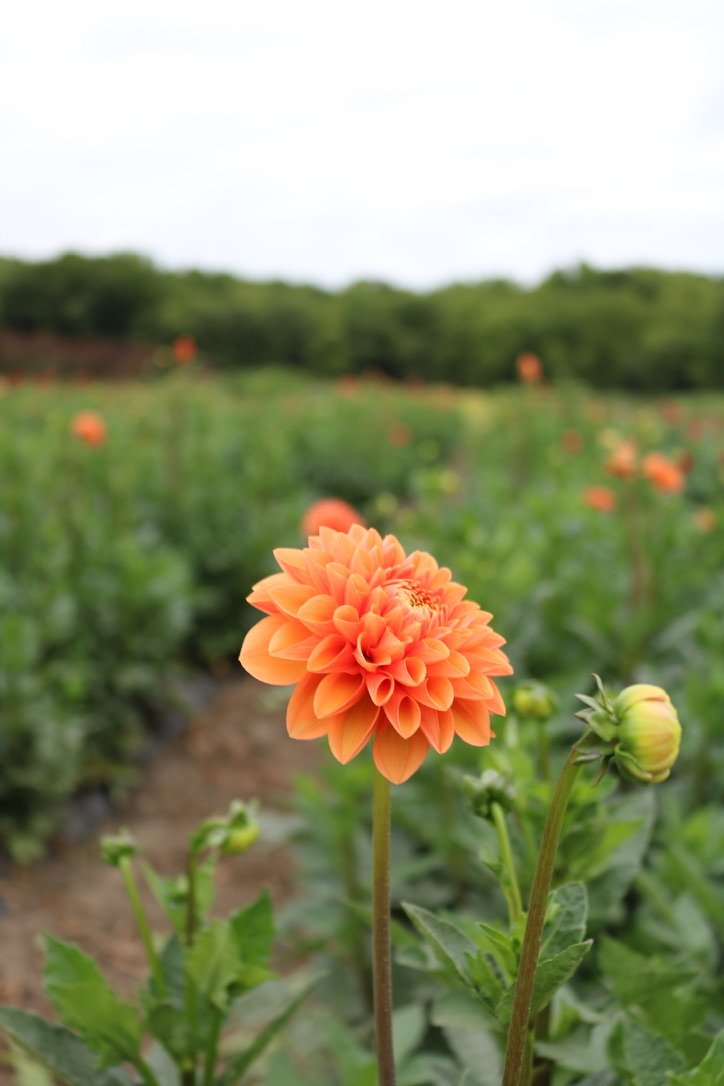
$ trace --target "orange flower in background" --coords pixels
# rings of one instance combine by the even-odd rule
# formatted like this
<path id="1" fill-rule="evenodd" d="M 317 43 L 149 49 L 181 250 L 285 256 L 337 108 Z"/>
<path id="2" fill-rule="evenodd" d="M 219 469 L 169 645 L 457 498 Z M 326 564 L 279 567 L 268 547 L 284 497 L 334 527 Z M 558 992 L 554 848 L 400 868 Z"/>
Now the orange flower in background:
<path id="1" fill-rule="evenodd" d="M 174 338 L 172 345 L 172 349 L 175 361 L 181 365 L 189 363 L 195 359 L 197 352 L 197 344 L 193 336 L 186 334 L 181 334 Z"/>
<path id="2" fill-rule="evenodd" d="M 617 502 L 617 497 L 614 491 L 607 487 L 596 485 L 592 485 L 583 490 L 582 495 L 584 502 L 591 508 L 601 512 L 611 512 L 616 508 Z"/>
<path id="3" fill-rule="evenodd" d="M 698 530 L 706 534 L 710 533 L 715 529 L 717 521 L 716 515 L 712 509 L 705 506 L 701 506 L 694 511 L 693 516 L 694 522 Z"/>
<path id="4" fill-rule="evenodd" d="M 632 478 L 637 472 L 637 448 L 635 443 L 627 438 L 619 444 L 605 462 L 604 468 L 608 473 L 621 478 Z"/>
<path id="5" fill-rule="evenodd" d="M 297 684 L 287 709 L 287 731 L 293 739 L 311 739 L 326 736 L 333 755 L 343 764 L 351 760 L 371 741 L 376 769 L 393 783 L 402 783 L 419 768 L 431 747 L 442 754 L 449 748 L 455 735 L 473 746 L 487 746 L 492 736 L 489 714 L 506 712 L 493 678 L 513 672 L 501 647 L 505 642 L 488 624 L 492 616 L 464 597 L 466 592 L 432 556 L 419 550 L 407 556 L 396 537 L 354 525 L 347 534 L 322 528 L 305 549 L 277 549 L 274 554 L 282 570 L 257 583 L 247 600 L 267 615 L 246 634 L 239 661 L 257 680 L 278 685 Z"/>
<path id="6" fill-rule="evenodd" d="M 97 446 L 103 444 L 107 435 L 106 425 L 102 417 L 94 411 L 82 411 L 75 415 L 71 423 L 70 429 L 73 436 L 91 446 Z"/>
<path id="7" fill-rule="evenodd" d="M 657 489 L 667 493 L 676 493 L 681 491 L 685 484 L 685 475 L 679 466 L 661 453 L 652 452 L 645 457 L 642 464 L 642 473 Z"/>
<path id="8" fill-rule="evenodd" d="M 584 440 L 580 432 L 574 429 L 566 429 L 561 436 L 561 443 L 565 451 L 571 454 L 578 454 L 584 449 Z"/>
<path id="9" fill-rule="evenodd" d="M 330 528 L 338 531 L 345 532 L 355 523 L 366 527 L 366 522 L 360 513 L 351 505 L 341 499 L 333 498 L 319 500 L 308 507 L 302 519 L 300 526 L 301 535 L 305 538 L 318 534 L 322 527 Z"/>
<path id="10" fill-rule="evenodd" d="M 538 356 L 531 352 L 524 352 L 517 357 L 516 364 L 516 371 L 519 379 L 526 384 L 536 384 L 541 381 L 543 372 L 542 362 Z"/>
<path id="11" fill-rule="evenodd" d="M 404 447 L 410 444 L 412 437 L 412 430 L 406 423 L 398 422 L 391 425 L 387 432 L 387 437 L 390 444 L 395 447 Z"/>

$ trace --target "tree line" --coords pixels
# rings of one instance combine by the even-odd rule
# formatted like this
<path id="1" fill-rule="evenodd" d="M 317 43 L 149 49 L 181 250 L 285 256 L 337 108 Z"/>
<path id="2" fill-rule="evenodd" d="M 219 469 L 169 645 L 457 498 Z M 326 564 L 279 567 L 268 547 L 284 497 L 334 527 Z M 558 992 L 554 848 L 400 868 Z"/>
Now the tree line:
<path id="1" fill-rule="evenodd" d="M 556 272 L 530 288 L 505 279 L 454 284 L 422 294 L 377 281 L 359 281 L 337 292 L 279 281 L 253 282 L 222 273 L 165 270 L 133 252 L 94 258 L 68 253 L 48 261 L 32 262 L 0 257 L 0 327 L 18 333 L 48 333 L 79 340 L 90 338 L 162 344 L 183 333 L 194 337 L 204 358 L 220 369 L 280 364 L 327 376 L 376 371 L 393 378 L 487 386 L 515 379 L 515 357 L 524 352 L 537 353 L 550 380 L 579 380 L 595 386 L 654 391 L 723 387 L 724 381 L 724 278 L 641 267 L 603 271 L 584 265 Z"/>

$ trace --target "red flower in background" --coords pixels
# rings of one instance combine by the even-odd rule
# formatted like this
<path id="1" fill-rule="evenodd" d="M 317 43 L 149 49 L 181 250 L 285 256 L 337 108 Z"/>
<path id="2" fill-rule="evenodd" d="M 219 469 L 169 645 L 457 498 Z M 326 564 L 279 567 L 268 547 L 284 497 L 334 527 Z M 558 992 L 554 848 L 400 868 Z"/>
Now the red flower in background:
<path id="1" fill-rule="evenodd" d="M 107 435 L 106 425 L 102 417 L 94 411 L 82 411 L 75 415 L 71 423 L 70 429 L 73 436 L 91 446 L 98 446 L 105 442 Z"/>
<path id="2" fill-rule="evenodd" d="M 470 745 L 486 746 L 491 740 L 490 713 L 504 714 L 505 708 L 493 678 L 513 671 L 501 647 L 505 641 L 488 626 L 491 615 L 464 598 L 466 590 L 427 553 L 418 551 L 407 556 L 396 538 L 355 524 L 347 534 L 322 528 L 305 549 L 279 549 L 274 553 L 282 570 L 257 584 L 248 599 L 251 604 L 268 614 L 248 632 L 239 655 L 242 665 L 258 680 L 277 685 L 297 684 L 287 709 L 287 731 L 292 738 L 311 739 L 326 736 L 333 755 L 344 764 L 353 758 L 371 741 L 376 768 L 390 781 L 401 784 L 419 768 L 431 747 L 443 754 L 457 735 Z"/>
<path id="3" fill-rule="evenodd" d="M 175 361 L 181 365 L 189 363 L 195 359 L 197 352 L 197 344 L 193 336 L 186 334 L 181 334 L 174 338 L 172 345 L 172 349 Z"/>

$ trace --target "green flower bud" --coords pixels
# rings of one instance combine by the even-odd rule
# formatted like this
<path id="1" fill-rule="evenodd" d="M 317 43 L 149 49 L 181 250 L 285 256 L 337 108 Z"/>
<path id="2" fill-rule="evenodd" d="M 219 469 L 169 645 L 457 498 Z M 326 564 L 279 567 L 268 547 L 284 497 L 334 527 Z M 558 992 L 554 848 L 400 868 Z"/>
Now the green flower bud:
<path id="1" fill-rule="evenodd" d="M 498 803 L 505 812 L 513 809 L 515 805 L 515 792 L 511 783 L 503 776 L 494 769 L 486 769 L 479 777 L 465 776 L 462 780 L 462 786 L 464 794 L 469 802 L 473 813 L 482 818 L 492 820 L 492 808 L 494 803 Z"/>
<path id="2" fill-rule="evenodd" d="M 613 709 L 619 725 L 614 755 L 619 770 L 626 779 L 648 783 L 659 783 L 667 778 L 679 752 L 681 733 L 681 727 L 677 713 L 664 689 L 648 684 L 636 684 L 625 689 L 613 700 Z"/>
<path id="3" fill-rule="evenodd" d="M 555 711 L 557 703 L 555 696 L 549 688 L 540 682 L 530 681 L 518 685 L 513 693 L 512 702 L 515 712 L 523 719 L 532 719 L 540 721 L 547 721 Z"/>
<path id="4" fill-rule="evenodd" d="M 258 823 L 250 823 L 249 825 L 229 830 L 227 837 L 222 846 L 222 852 L 228 855 L 238 854 L 247 850 L 258 839 L 260 830 Z"/>
<path id="5" fill-rule="evenodd" d="M 117 835 L 108 835 L 103 837 L 100 844 L 102 860 L 114 867 L 119 867 L 123 860 L 133 858 L 138 852 L 137 846 L 129 831 L 124 829 Z"/>

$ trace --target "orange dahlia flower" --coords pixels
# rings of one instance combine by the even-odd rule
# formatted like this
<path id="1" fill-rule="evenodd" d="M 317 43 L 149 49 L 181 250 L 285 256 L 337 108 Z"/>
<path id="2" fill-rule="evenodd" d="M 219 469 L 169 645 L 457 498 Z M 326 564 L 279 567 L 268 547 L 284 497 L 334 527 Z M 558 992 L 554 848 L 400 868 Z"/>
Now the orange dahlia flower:
<path id="1" fill-rule="evenodd" d="M 441 754 L 449 748 L 455 735 L 473 746 L 486 746 L 491 740 L 490 713 L 505 714 L 504 703 L 491 677 L 509 674 L 513 670 L 501 648 L 505 641 L 489 625 L 490 615 L 465 598 L 466 590 L 429 554 L 418 551 L 407 556 L 397 538 L 355 524 L 346 534 L 323 527 L 305 549 L 277 549 L 274 554 L 282 570 L 257 583 L 247 600 L 268 615 L 247 633 L 240 654 L 241 664 L 258 680 L 277 685 L 297 684 L 287 708 L 287 731 L 292 738 L 309 739 L 326 736 L 333 755 L 343 764 L 354 758 L 371 739 L 376 767 L 392 783 L 402 783 L 420 767 L 431 746 Z"/>
<path id="2" fill-rule="evenodd" d="M 100 415 L 92 411 L 82 411 L 75 415 L 71 423 L 70 430 L 75 437 L 89 445 L 95 446 L 103 444 L 106 439 L 107 434 L 105 422 Z"/>
<path id="3" fill-rule="evenodd" d="M 616 508 L 617 502 L 617 496 L 614 491 L 607 487 L 598 485 L 592 485 L 583 489 L 582 496 L 585 503 L 591 508 L 601 512 L 611 512 Z"/>
<path id="4" fill-rule="evenodd" d="M 193 361 L 197 353 L 197 345 L 193 336 L 186 334 L 180 334 L 173 339 L 172 349 L 175 361 L 179 364 L 182 365 Z"/>
<path id="5" fill-rule="evenodd" d="M 663 492 L 674 493 L 681 491 L 685 485 L 685 475 L 679 466 L 662 454 L 657 452 L 652 452 L 645 457 L 642 464 L 642 473 L 656 488 Z"/>
<path id="6" fill-rule="evenodd" d="M 308 507 L 301 521 L 300 530 L 304 538 L 317 534 L 322 527 L 331 528 L 345 533 L 353 524 L 365 525 L 364 518 L 355 508 L 343 500 L 334 498 L 328 498 L 319 500 Z"/>
<path id="7" fill-rule="evenodd" d="M 637 472 L 637 448 L 634 442 L 628 439 L 620 442 L 606 462 L 605 469 L 608 473 L 621 478 L 632 478 Z"/>
<path id="8" fill-rule="evenodd" d="M 516 364 L 516 371 L 519 379 L 526 384 L 536 384 L 540 382 L 542 378 L 543 369 L 541 360 L 537 355 L 531 352 L 524 352 L 517 357 Z"/>

